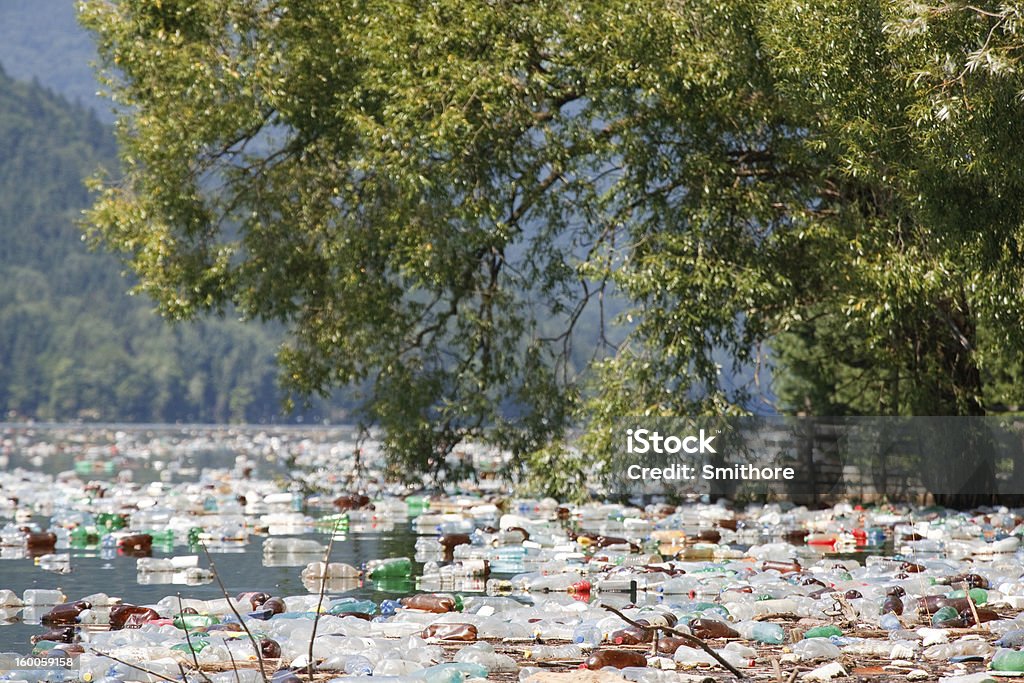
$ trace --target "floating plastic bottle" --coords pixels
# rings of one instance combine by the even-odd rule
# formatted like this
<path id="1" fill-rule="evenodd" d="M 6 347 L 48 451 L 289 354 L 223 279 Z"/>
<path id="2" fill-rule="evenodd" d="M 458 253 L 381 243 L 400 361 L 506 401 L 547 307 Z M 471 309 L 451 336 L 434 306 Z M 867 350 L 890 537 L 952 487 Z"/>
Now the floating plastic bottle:
<path id="1" fill-rule="evenodd" d="M 409 558 L 405 557 L 397 557 L 395 558 L 373 560 L 364 564 L 363 570 L 366 577 L 375 581 L 398 578 L 405 578 L 411 576 L 412 564 Z"/>
<path id="2" fill-rule="evenodd" d="M 23 596 L 23 602 L 26 606 L 41 605 L 55 605 L 63 603 L 67 598 L 60 590 L 38 589 L 25 589 Z"/>

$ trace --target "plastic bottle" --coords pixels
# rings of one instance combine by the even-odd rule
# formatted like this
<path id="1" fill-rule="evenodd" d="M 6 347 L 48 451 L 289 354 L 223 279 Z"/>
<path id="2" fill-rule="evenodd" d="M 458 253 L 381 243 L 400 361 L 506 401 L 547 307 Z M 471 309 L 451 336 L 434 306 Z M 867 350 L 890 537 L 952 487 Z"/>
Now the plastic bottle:
<path id="1" fill-rule="evenodd" d="M 785 633 L 783 628 L 778 624 L 770 622 L 759 622 L 751 621 L 749 622 L 742 622 L 736 625 L 737 629 L 741 636 L 749 640 L 766 644 L 780 644 L 784 642 L 785 638 Z"/>
<path id="2" fill-rule="evenodd" d="M 13 608 L 20 608 L 24 603 L 14 592 L 8 589 L 2 589 L 0 592 L 0 609 Z"/>
<path id="3" fill-rule="evenodd" d="M 315 540 L 309 539 L 285 538 L 267 538 L 263 544 L 263 554 L 322 554 L 325 550 L 325 546 Z"/>
<path id="4" fill-rule="evenodd" d="M 40 569 L 48 571 L 54 571 L 64 573 L 70 571 L 70 554 L 45 554 L 36 558 L 35 562 Z"/>
<path id="5" fill-rule="evenodd" d="M 409 558 L 405 557 L 392 558 L 373 560 L 364 564 L 363 569 L 365 576 L 370 579 L 375 581 L 384 579 L 409 577 L 411 574 L 412 564 Z"/>
<path id="6" fill-rule="evenodd" d="M 835 636 L 842 636 L 842 630 L 834 625 L 827 625 L 823 626 L 819 626 L 808 629 L 803 636 L 804 639 L 828 638 Z"/>
<path id="7" fill-rule="evenodd" d="M 888 613 L 882 615 L 879 619 L 879 625 L 882 629 L 889 630 L 895 630 L 902 629 L 903 626 L 898 617 L 892 613 Z"/>
<path id="8" fill-rule="evenodd" d="M 628 626 L 612 632 L 608 638 L 609 642 L 619 645 L 635 645 L 652 641 L 653 635 L 652 631 L 631 626 Z"/>
<path id="9" fill-rule="evenodd" d="M 592 648 L 600 645 L 603 640 L 604 635 L 601 629 L 591 622 L 584 622 L 577 625 L 574 630 L 572 636 L 573 642 L 583 647 L 588 647 Z"/>
<path id="10" fill-rule="evenodd" d="M 176 614 L 173 619 L 173 623 L 176 628 L 190 631 L 206 627 L 220 623 L 219 619 L 212 615 L 188 614 Z"/>
<path id="11" fill-rule="evenodd" d="M 579 645 L 573 644 L 568 645 L 540 645 L 531 647 L 524 652 L 524 658 L 533 661 L 575 660 L 583 657 L 583 651 Z"/>
<path id="12" fill-rule="evenodd" d="M 461 611 L 463 607 L 461 597 L 446 594 L 430 593 L 424 593 L 402 598 L 400 601 L 404 608 L 417 610 L 434 613 L 445 613 L 455 611 Z"/>
<path id="13" fill-rule="evenodd" d="M 691 621 L 689 627 L 693 635 L 702 639 L 723 638 L 738 638 L 741 634 L 724 622 L 713 619 L 700 617 Z"/>
<path id="14" fill-rule="evenodd" d="M 39 605 L 55 605 L 63 603 L 67 597 L 59 590 L 37 589 L 25 589 L 23 596 L 23 601 L 26 606 Z"/>
<path id="15" fill-rule="evenodd" d="M 1024 651 L 1008 649 L 998 649 L 990 663 L 990 668 L 994 671 L 1011 672 L 1024 672 Z"/>
<path id="16" fill-rule="evenodd" d="M 960 614 L 955 608 L 948 606 L 942 606 L 931 616 L 931 625 L 936 628 L 942 628 L 959 627 L 963 625 L 963 621 Z"/>
<path id="17" fill-rule="evenodd" d="M 54 606 L 51 610 L 42 616 L 41 623 L 45 625 L 55 625 L 74 624 L 78 622 L 78 618 L 82 611 L 91 608 L 91 604 L 84 601 L 76 601 L 76 602 L 58 605 Z"/>
<path id="18" fill-rule="evenodd" d="M 374 665 L 367 657 L 357 654 L 346 656 L 343 660 L 341 669 L 346 675 L 363 676 L 369 676 L 373 674 Z"/>
<path id="19" fill-rule="evenodd" d="M 798 655 L 801 660 L 834 659 L 839 657 L 841 653 L 840 648 L 825 638 L 812 638 L 799 641 L 793 645 L 792 649 L 794 654 Z"/>
<path id="20" fill-rule="evenodd" d="M 128 604 L 122 604 L 114 606 L 110 609 L 109 620 L 111 630 L 117 630 L 129 627 L 137 627 L 147 621 L 159 619 L 160 615 L 150 608 Z"/>
<path id="21" fill-rule="evenodd" d="M 495 652 L 493 645 L 487 642 L 479 642 L 461 649 L 454 656 L 453 661 L 457 662 L 478 664 L 487 668 L 489 674 L 514 672 L 518 670 L 518 666 L 513 658 L 507 655 Z"/>
<path id="22" fill-rule="evenodd" d="M 629 667 L 647 667 L 647 658 L 642 652 L 626 650 L 608 649 L 597 649 L 584 661 L 583 668 L 594 670 L 610 667 L 621 669 Z"/>
<path id="23" fill-rule="evenodd" d="M 476 626 L 472 624 L 460 623 L 436 623 L 428 626 L 423 630 L 420 637 L 425 639 L 430 638 L 434 638 L 443 640 L 466 641 L 477 641 L 478 633 Z"/>
<path id="24" fill-rule="evenodd" d="M 930 660 L 948 660 L 954 657 L 969 656 L 984 656 L 990 653 L 993 648 L 987 642 L 979 640 L 960 640 L 954 642 L 934 645 L 925 649 L 923 653 L 924 658 Z"/>

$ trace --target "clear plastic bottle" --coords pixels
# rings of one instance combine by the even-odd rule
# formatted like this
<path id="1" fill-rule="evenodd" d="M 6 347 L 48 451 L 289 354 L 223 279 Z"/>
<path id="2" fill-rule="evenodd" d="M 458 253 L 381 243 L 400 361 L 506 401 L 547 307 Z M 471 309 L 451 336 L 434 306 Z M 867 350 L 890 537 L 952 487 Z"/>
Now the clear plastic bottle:
<path id="1" fill-rule="evenodd" d="M 840 648 L 825 638 L 812 638 L 799 641 L 793 645 L 792 650 L 802 660 L 835 659 L 839 657 L 841 653 Z"/>
<path id="2" fill-rule="evenodd" d="M 568 645 L 541 645 L 532 647 L 524 652 L 524 658 L 533 661 L 575 660 L 583 657 L 583 650 L 579 645 L 573 644 Z"/>
<path id="3" fill-rule="evenodd" d="M 365 655 L 355 654 L 346 656 L 342 664 L 342 670 L 346 675 L 363 676 L 369 676 L 373 674 L 374 669 L 374 665 Z"/>
<path id="4" fill-rule="evenodd" d="M 583 647 L 593 648 L 601 644 L 604 639 L 604 635 L 601 629 L 593 622 L 582 622 L 576 626 L 573 632 L 572 637 L 573 642 Z"/>
<path id="5" fill-rule="evenodd" d="M 38 589 L 25 589 L 23 596 L 23 602 L 26 606 L 41 605 L 55 605 L 63 603 L 67 598 L 60 590 Z"/>

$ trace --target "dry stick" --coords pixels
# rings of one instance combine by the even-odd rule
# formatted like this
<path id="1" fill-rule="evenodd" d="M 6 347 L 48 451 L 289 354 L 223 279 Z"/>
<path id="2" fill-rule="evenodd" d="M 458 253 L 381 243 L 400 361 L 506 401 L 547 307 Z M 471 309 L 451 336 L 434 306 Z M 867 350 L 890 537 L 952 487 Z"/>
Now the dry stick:
<path id="1" fill-rule="evenodd" d="M 237 664 L 234 659 L 230 648 L 225 640 L 225 648 L 227 651 L 230 661 L 231 661 L 232 669 L 235 675 L 236 683 L 241 683 L 240 677 Z"/>
<path id="2" fill-rule="evenodd" d="M 121 659 L 112 655 L 90 647 L 88 650 L 100 656 L 106 657 L 114 661 L 162 680 L 168 681 L 171 683 L 180 683 L 174 679 L 154 671 L 145 668 L 139 665 Z"/>
<path id="3" fill-rule="evenodd" d="M 787 683 L 794 683 L 797 676 L 800 671 L 800 667 L 794 667 L 794 668 L 789 677 Z"/>
<path id="4" fill-rule="evenodd" d="M 308 652 L 307 675 L 311 681 L 314 677 L 314 660 L 313 655 L 315 639 L 322 606 L 325 596 L 329 559 L 332 552 L 334 541 L 338 531 L 340 520 L 336 521 L 328 544 L 326 549 L 323 563 L 324 567 L 322 573 L 319 593 L 319 597 L 309 644 Z"/>
<path id="5" fill-rule="evenodd" d="M 203 549 L 215 578 L 229 607 L 238 620 L 253 646 L 258 660 L 260 673 L 264 683 L 269 683 L 264 667 L 264 663 L 260 646 L 246 624 L 244 620 L 235 607 L 214 563 L 213 559 L 205 543 L 200 540 L 200 544 Z"/>
<path id="6" fill-rule="evenodd" d="M 181 615 L 181 619 L 186 641 L 193 659 L 196 670 L 203 679 L 208 683 L 212 683 L 211 679 L 201 670 L 198 661 L 196 652 L 192 646 L 189 630 L 185 628 L 186 624 L 185 623 L 180 592 L 178 592 L 177 597 L 179 609 L 179 615 Z"/>
<path id="7" fill-rule="evenodd" d="M 601 607 L 613 613 L 631 625 L 645 631 L 650 631 L 659 629 L 668 633 L 673 634 L 702 649 L 736 677 L 742 679 L 745 675 L 726 661 L 700 638 L 667 626 L 648 626 L 637 622 L 631 619 L 615 608 L 608 605 L 602 604 Z"/>
<path id="8" fill-rule="evenodd" d="M 974 620 L 974 624 L 973 628 L 978 629 L 982 628 L 980 619 L 976 607 L 975 603 L 970 593 L 971 586 L 969 582 L 966 581 L 962 583 L 965 594 Z"/>

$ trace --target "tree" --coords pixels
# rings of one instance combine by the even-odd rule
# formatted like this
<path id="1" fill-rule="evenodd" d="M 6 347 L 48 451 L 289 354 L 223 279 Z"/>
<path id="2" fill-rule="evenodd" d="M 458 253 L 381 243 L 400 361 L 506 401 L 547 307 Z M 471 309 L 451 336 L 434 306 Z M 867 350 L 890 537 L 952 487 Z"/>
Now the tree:
<path id="1" fill-rule="evenodd" d="M 981 335 L 1014 352 L 1024 343 L 1020 303 L 1022 178 L 1016 162 L 1022 144 L 1015 15 L 957 2 L 934 8 L 874 0 L 798 2 L 794 0 L 549 2 L 214 0 L 81 2 L 83 21 L 97 34 L 106 80 L 125 113 L 119 124 L 125 180 L 106 186 L 88 218 L 92 237 L 121 253 L 166 314 L 181 319 L 234 305 L 248 317 L 285 321 L 293 337 L 281 356 L 287 383 L 300 394 L 352 383 L 367 388 L 364 416 L 385 426 L 390 452 L 408 466 L 437 468 L 459 439 L 483 437 L 557 468 L 560 488 L 575 481 L 561 440 L 572 418 L 584 415 L 588 429 L 579 471 L 615 452 L 618 416 L 737 412 L 747 409 L 751 387 L 731 385 L 735 372 L 760 359 L 767 342 L 827 324 L 891 389 L 876 405 L 891 413 L 981 414 L 985 407 L 984 367 L 1000 360 L 977 345 Z M 629 335 L 614 345 L 601 328 L 589 372 L 579 377 L 569 367 L 576 321 L 613 291 L 628 300 Z"/>

